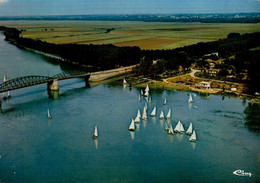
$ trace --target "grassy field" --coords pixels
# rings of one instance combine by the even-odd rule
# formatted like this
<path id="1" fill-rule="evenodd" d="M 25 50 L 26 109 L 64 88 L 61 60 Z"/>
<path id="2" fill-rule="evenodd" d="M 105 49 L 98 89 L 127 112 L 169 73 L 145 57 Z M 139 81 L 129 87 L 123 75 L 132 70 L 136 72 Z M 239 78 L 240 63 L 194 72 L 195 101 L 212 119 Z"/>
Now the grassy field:
<path id="1" fill-rule="evenodd" d="M 24 37 L 31 38 L 58 44 L 70 43 L 87 44 L 113 44 L 117 46 L 138 46 L 143 49 L 167 49 L 180 47 L 201 42 L 213 41 L 222 38 L 226 38 L 228 34 L 232 32 L 247 33 L 260 32 L 260 24 L 241 24 L 221 23 L 217 24 L 187 23 L 170 23 L 162 22 L 164 23 L 152 22 L 141 22 L 113 21 L 115 22 L 107 21 L 0 21 L 0 25 L 27 30 L 21 34 Z M 111 32 L 106 33 L 107 29 L 111 29 L 114 28 Z"/>

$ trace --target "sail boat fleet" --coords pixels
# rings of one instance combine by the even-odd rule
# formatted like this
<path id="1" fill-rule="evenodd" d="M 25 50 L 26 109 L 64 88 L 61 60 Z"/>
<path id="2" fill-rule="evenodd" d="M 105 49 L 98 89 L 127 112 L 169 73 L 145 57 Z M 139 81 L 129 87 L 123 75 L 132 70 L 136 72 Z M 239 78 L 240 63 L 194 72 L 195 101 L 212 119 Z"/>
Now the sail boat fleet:
<path id="1" fill-rule="evenodd" d="M 173 135 L 176 133 L 178 133 L 183 134 L 185 131 L 183 125 L 181 121 L 178 121 L 178 122 L 174 129 L 173 129 L 172 125 L 169 121 L 171 117 L 172 111 L 173 110 L 169 109 L 166 116 L 168 123 L 165 122 L 165 129 L 168 134 Z M 132 119 L 129 127 L 129 131 L 135 131 L 135 123 L 140 123 L 141 119 L 145 121 L 147 120 L 147 111 L 148 105 L 147 107 L 147 102 L 145 102 L 144 107 L 142 111 L 142 117 L 138 108 L 137 113 L 135 119 Z M 191 142 L 195 142 L 197 141 L 195 129 L 194 131 L 193 126 L 191 122 L 186 132 L 186 134 L 190 136 L 189 141 Z M 138 99 L 139 103 L 141 100 L 141 96 L 148 98 L 149 96 L 149 86 L 147 85 L 144 91 L 142 89 Z M 151 117 L 155 117 L 156 115 L 156 111 L 157 109 L 155 105 L 150 115 Z M 161 110 L 159 117 L 160 120 L 164 120 L 165 118 L 163 110 Z M 191 95 L 189 95 L 189 98 L 188 103 L 193 103 L 193 100 Z M 166 105 L 167 103 L 166 97 L 163 102 L 163 105 Z M 150 99 L 151 97 L 148 99 L 149 103 L 151 102 Z"/>

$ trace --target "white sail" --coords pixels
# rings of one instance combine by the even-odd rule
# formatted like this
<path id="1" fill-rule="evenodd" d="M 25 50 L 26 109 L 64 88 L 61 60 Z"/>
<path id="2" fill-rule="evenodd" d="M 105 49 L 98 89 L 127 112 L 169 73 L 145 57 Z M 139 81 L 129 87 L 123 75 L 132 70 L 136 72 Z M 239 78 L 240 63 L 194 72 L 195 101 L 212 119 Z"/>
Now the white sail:
<path id="1" fill-rule="evenodd" d="M 5 75 L 4 78 L 4 80 L 2 81 L 7 82 L 8 80 L 8 79 Z"/>
<path id="2" fill-rule="evenodd" d="M 180 125 L 179 132 L 182 133 L 185 131 L 182 123 L 180 121 Z"/>
<path id="3" fill-rule="evenodd" d="M 126 80 L 124 78 L 123 80 L 123 84 L 128 84 Z"/>
<path id="4" fill-rule="evenodd" d="M 129 127 L 130 132 L 131 131 L 134 131 L 135 127 L 134 122 L 133 118 Z"/>
<path id="5" fill-rule="evenodd" d="M 163 111 L 161 111 L 159 119 L 164 119 L 164 115 Z"/>
<path id="6" fill-rule="evenodd" d="M 184 131 L 184 129 L 182 123 L 179 121 L 176 126 L 174 130 L 174 132 L 176 132 L 183 133 Z"/>
<path id="7" fill-rule="evenodd" d="M 151 114 L 151 115 L 153 118 L 156 114 L 156 106 L 155 106 Z"/>
<path id="8" fill-rule="evenodd" d="M 195 130 L 194 130 L 189 140 L 189 141 L 194 142 L 196 142 L 196 134 Z"/>
<path id="9" fill-rule="evenodd" d="M 187 131 L 186 130 L 186 134 L 191 135 L 192 133 L 192 123 L 190 123 L 190 124 Z"/>
<path id="10" fill-rule="evenodd" d="M 143 90 L 141 88 L 141 92 L 140 90 L 142 97 L 143 95 Z"/>
<path id="11" fill-rule="evenodd" d="M 190 93 L 189 100 L 188 102 L 190 103 L 193 103 L 193 100 L 191 95 Z"/>
<path id="12" fill-rule="evenodd" d="M 166 105 L 167 101 L 166 102 L 166 97 L 163 104 L 164 105 Z"/>
<path id="13" fill-rule="evenodd" d="M 147 84 L 145 91 L 148 92 L 149 92 L 149 86 Z"/>
<path id="14" fill-rule="evenodd" d="M 137 115 L 140 119 L 141 118 L 141 114 L 139 109 L 138 108 Z"/>
<path id="15" fill-rule="evenodd" d="M 148 107 L 146 102 L 145 101 L 145 106 L 144 107 L 146 110 L 147 112 Z"/>
<path id="16" fill-rule="evenodd" d="M 140 122 L 140 118 L 138 114 L 137 115 L 134 121 L 135 123 L 139 123 Z"/>
<path id="17" fill-rule="evenodd" d="M 51 117 L 49 109 L 47 109 L 48 119 L 51 119 Z"/>
<path id="18" fill-rule="evenodd" d="M 147 97 L 148 97 L 149 93 L 149 91 L 145 90 L 144 96 Z"/>
<path id="19" fill-rule="evenodd" d="M 147 114 L 145 106 L 142 112 L 142 118 L 143 120 L 147 120 Z"/>
<path id="20" fill-rule="evenodd" d="M 169 128 L 166 122 L 165 123 L 165 129 L 168 133 Z"/>
<path id="21" fill-rule="evenodd" d="M 7 96 L 8 94 L 8 98 L 12 97 L 11 96 L 9 90 Z"/>
<path id="22" fill-rule="evenodd" d="M 141 101 L 141 97 L 139 93 L 139 97 L 138 101 L 140 102 Z"/>
<path id="23" fill-rule="evenodd" d="M 170 119 L 171 115 L 171 109 L 169 109 L 169 110 L 166 117 L 168 119 Z"/>
<path id="24" fill-rule="evenodd" d="M 94 136 L 98 137 L 98 129 L 96 124 L 94 132 Z"/>
<path id="25" fill-rule="evenodd" d="M 171 123 L 168 131 L 169 134 L 174 134 L 173 129 Z"/>

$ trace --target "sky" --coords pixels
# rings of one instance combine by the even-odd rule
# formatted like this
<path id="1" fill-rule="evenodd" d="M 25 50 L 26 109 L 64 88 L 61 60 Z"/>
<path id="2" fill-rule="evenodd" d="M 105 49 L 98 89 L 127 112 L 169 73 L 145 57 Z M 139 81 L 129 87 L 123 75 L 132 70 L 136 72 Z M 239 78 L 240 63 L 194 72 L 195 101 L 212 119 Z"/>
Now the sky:
<path id="1" fill-rule="evenodd" d="M 168 14 L 191 13 L 229 13 L 252 12 L 260 12 L 260 0 L 0 0 L 0 16 L 8 16 L 31 15 L 79 15 L 102 14 Z"/>

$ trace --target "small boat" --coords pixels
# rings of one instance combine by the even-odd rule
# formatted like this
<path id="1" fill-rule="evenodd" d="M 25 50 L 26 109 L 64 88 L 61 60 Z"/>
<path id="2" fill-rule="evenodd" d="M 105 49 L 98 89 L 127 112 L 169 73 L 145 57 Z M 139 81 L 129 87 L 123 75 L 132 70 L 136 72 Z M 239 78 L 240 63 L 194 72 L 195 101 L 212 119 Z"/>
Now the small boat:
<path id="1" fill-rule="evenodd" d="M 146 110 L 147 112 L 148 107 L 146 102 L 145 101 L 145 106 L 144 107 Z"/>
<path id="2" fill-rule="evenodd" d="M 96 124 L 94 131 L 94 133 L 92 137 L 93 139 L 97 139 L 98 137 L 98 131 L 97 126 Z"/>
<path id="3" fill-rule="evenodd" d="M 166 102 L 166 97 L 163 104 L 164 105 L 166 105 L 167 101 Z"/>
<path id="4" fill-rule="evenodd" d="M 49 120 L 52 118 L 50 113 L 49 109 L 47 109 L 48 117 Z"/>
<path id="5" fill-rule="evenodd" d="M 139 109 L 138 108 L 137 115 L 140 119 L 141 118 L 141 114 Z"/>
<path id="6" fill-rule="evenodd" d="M 190 138 L 189 139 L 190 142 L 196 142 L 196 134 L 195 130 L 194 130 Z"/>
<path id="7" fill-rule="evenodd" d="M 168 119 L 170 119 L 171 115 L 171 109 L 169 109 L 169 110 L 166 117 Z"/>
<path id="8" fill-rule="evenodd" d="M 129 131 L 134 131 L 135 129 L 134 121 L 133 118 L 129 127 Z"/>
<path id="9" fill-rule="evenodd" d="M 149 92 L 149 88 L 148 83 L 145 90 L 147 92 Z"/>
<path id="10" fill-rule="evenodd" d="M 196 94 L 193 94 L 194 97 L 196 97 Z"/>
<path id="11" fill-rule="evenodd" d="M 143 120 L 147 120 L 147 114 L 145 106 L 142 112 L 142 118 Z"/>
<path id="12" fill-rule="evenodd" d="M 123 78 L 123 82 L 124 86 L 126 84 L 128 84 L 126 80 L 124 79 Z"/>
<path id="13" fill-rule="evenodd" d="M 173 129 L 171 124 L 168 126 L 170 126 L 168 131 L 168 135 L 169 134 L 173 135 L 174 133 Z"/>
<path id="14" fill-rule="evenodd" d="M 4 77 L 4 82 L 7 82 L 8 80 L 8 79 L 5 75 Z"/>
<path id="15" fill-rule="evenodd" d="M 197 106 L 193 106 L 194 109 L 198 109 L 198 107 Z"/>
<path id="16" fill-rule="evenodd" d="M 165 129 L 168 133 L 169 128 L 170 129 L 165 121 Z"/>
<path id="17" fill-rule="evenodd" d="M 7 96 L 8 94 L 8 98 L 12 98 L 11 97 L 9 90 Z"/>
<path id="18" fill-rule="evenodd" d="M 140 94 L 141 92 L 141 96 L 143 96 L 143 90 L 141 88 Z"/>
<path id="19" fill-rule="evenodd" d="M 186 132 L 187 135 L 191 135 L 192 133 L 192 131 L 193 127 L 191 122 L 190 124 L 187 131 Z"/>
<path id="20" fill-rule="evenodd" d="M 191 103 L 193 103 L 193 100 L 191 94 L 190 94 L 188 102 Z"/>
<path id="21" fill-rule="evenodd" d="M 140 113 L 139 108 L 136 116 L 136 117 L 134 121 L 135 123 L 139 123 L 140 121 Z"/>
<path id="22" fill-rule="evenodd" d="M 156 106 L 155 106 L 151 114 L 151 115 L 153 118 L 156 114 Z"/>
<path id="23" fill-rule="evenodd" d="M 139 93 L 139 96 L 138 101 L 141 102 L 141 95 Z"/>
<path id="24" fill-rule="evenodd" d="M 144 97 L 148 97 L 149 93 L 149 90 L 145 90 Z"/>
<path id="25" fill-rule="evenodd" d="M 164 115 L 163 111 L 161 111 L 159 119 L 164 119 Z"/>
<path id="26" fill-rule="evenodd" d="M 183 125 L 182 125 L 181 121 L 179 121 L 176 126 L 174 130 L 174 132 L 176 132 L 183 133 L 184 131 Z"/>

